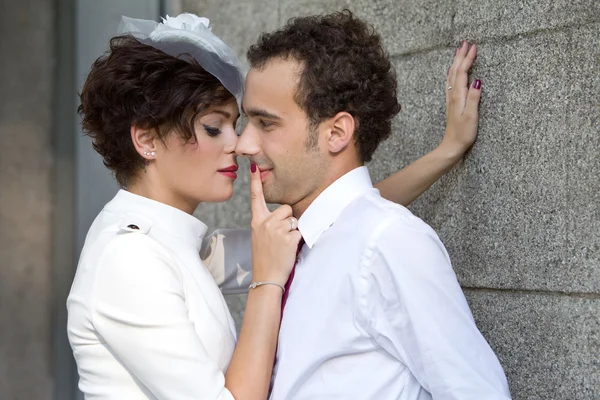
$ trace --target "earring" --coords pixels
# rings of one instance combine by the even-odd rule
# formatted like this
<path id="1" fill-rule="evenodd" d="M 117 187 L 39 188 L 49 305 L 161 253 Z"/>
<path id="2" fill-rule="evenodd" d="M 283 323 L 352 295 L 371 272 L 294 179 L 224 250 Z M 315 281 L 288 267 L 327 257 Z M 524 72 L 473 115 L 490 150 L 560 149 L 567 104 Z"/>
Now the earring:
<path id="1" fill-rule="evenodd" d="M 156 155 L 155 151 L 151 151 L 151 152 L 144 151 L 144 153 L 143 154 L 150 157 L 154 157 Z"/>

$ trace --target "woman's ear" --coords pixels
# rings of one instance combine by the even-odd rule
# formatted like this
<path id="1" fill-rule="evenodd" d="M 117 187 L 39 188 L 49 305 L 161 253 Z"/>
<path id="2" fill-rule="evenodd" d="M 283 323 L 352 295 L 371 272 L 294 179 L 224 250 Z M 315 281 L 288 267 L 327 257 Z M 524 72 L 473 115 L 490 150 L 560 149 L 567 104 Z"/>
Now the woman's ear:
<path id="1" fill-rule="evenodd" d="M 353 140 L 355 128 L 355 121 L 353 116 L 347 112 L 340 112 L 328 121 L 329 129 L 327 141 L 328 150 L 333 153 L 338 153 L 346 148 L 351 142 Z"/>
<path id="2" fill-rule="evenodd" d="M 157 137 L 154 129 L 144 129 L 139 127 L 135 125 L 132 125 L 130 131 L 132 142 L 136 150 L 140 155 L 142 157 L 147 160 L 155 159 L 157 152 L 157 148 L 156 143 Z"/>

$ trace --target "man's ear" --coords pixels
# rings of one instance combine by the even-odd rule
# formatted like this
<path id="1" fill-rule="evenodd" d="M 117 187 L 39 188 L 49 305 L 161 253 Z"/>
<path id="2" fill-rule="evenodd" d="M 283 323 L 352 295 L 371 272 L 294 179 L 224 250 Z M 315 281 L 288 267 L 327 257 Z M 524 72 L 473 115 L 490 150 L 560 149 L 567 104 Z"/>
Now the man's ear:
<path id="1" fill-rule="evenodd" d="M 338 153 L 346 148 L 350 144 L 354 137 L 355 125 L 354 117 L 349 112 L 340 112 L 328 121 L 328 127 L 327 144 L 328 150 L 332 153 Z"/>
<path id="2" fill-rule="evenodd" d="M 136 150 L 140 155 L 142 157 L 148 160 L 154 159 L 157 155 L 157 149 L 156 142 L 157 138 L 156 133 L 154 129 L 147 129 L 141 128 L 135 125 L 131 125 L 130 131 L 132 142 Z"/>

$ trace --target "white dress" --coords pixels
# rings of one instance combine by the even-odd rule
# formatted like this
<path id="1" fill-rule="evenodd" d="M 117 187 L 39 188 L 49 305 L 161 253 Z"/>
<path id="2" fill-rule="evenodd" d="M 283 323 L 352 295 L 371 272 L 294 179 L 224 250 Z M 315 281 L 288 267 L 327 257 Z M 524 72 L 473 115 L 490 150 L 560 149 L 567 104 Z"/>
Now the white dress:
<path id="1" fill-rule="evenodd" d="M 173 207 L 121 190 L 104 208 L 96 218 L 88 233 L 68 300 L 68 336 L 77 364 L 80 377 L 79 386 L 87 399 L 135 400 L 140 399 L 181 400 L 234 399 L 224 385 L 224 374 L 232 356 L 236 341 L 235 326 L 219 287 L 199 255 L 204 240 L 206 258 L 215 265 L 214 272 L 218 282 L 231 292 L 239 292 L 249 281 L 249 235 L 243 231 L 220 231 L 208 239 L 203 238 L 208 227 L 195 217 Z M 225 268 L 224 239 L 228 236 L 240 260 Z"/>

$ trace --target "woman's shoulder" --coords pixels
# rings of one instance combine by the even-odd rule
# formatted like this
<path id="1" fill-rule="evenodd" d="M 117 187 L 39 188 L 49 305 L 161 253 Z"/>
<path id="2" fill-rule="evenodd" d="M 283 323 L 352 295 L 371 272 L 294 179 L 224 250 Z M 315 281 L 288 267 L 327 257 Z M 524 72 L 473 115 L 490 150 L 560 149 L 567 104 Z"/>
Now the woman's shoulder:
<path id="1" fill-rule="evenodd" d="M 107 241 L 101 253 L 99 259 L 109 256 L 113 258 L 126 259 L 132 260 L 136 259 L 141 260 L 155 260 L 161 263 L 176 264 L 176 258 L 172 251 L 153 236 L 136 229 L 124 230 L 121 228 L 111 239 Z"/>
<path id="2" fill-rule="evenodd" d="M 152 287 L 154 281 L 156 285 L 176 285 L 173 287 L 180 287 L 183 281 L 181 269 L 176 257 L 157 240 L 146 234 L 139 232 L 120 232 L 109 240 L 98 254 L 94 276 L 95 286 L 103 286 L 102 282 L 106 283 L 105 287 L 113 287 L 117 281 L 124 287 L 138 287 L 143 281 L 145 287 Z"/>
<path id="3" fill-rule="evenodd" d="M 102 254 L 125 255 L 132 254 L 156 257 L 154 256 L 170 258 L 170 255 L 166 248 L 157 240 L 149 235 L 139 232 L 126 232 L 120 231 L 109 240 L 104 247 Z"/>
<path id="4" fill-rule="evenodd" d="M 143 213 L 122 212 L 114 212 L 117 210 L 105 208 L 100 213 L 92 225 L 86 238 L 85 247 L 96 248 L 96 260 L 100 254 L 121 254 L 125 255 L 134 253 L 141 254 L 169 256 L 168 251 L 151 233 L 153 226 L 153 222 L 151 218 Z"/>
<path id="5" fill-rule="evenodd" d="M 142 215 L 118 215 L 101 212 L 90 230 L 81 255 L 80 264 L 85 269 L 119 270 L 124 268 L 128 270 L 135 269 L 145 269 L 149 272 L 154 268 L 175 267 L 177 263 L 177 258 L 165 245 L 151 235 L 152 221 Z"/>

